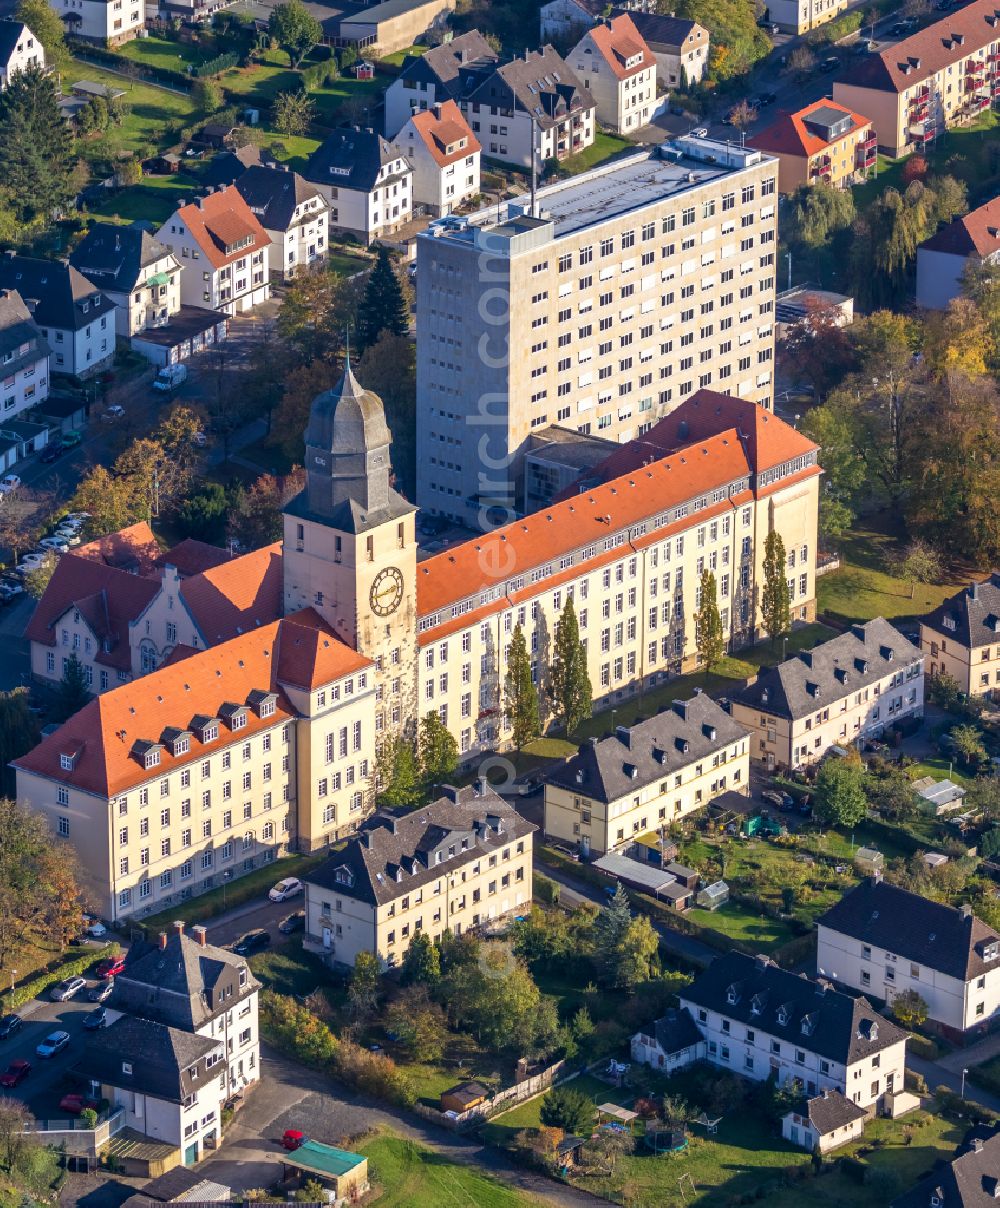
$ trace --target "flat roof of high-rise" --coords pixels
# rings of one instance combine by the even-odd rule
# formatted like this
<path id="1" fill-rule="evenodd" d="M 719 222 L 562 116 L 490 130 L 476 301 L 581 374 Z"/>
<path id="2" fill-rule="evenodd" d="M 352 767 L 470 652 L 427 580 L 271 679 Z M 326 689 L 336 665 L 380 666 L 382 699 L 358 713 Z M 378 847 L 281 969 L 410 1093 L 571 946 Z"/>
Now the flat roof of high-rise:
<path id="1" fill-rule="evenodd" d="M 486 234 L 501 239 L 534 234 L 525 247 L 568 235 L 591 226 L 595 226 L 733 174 L 771 158 L 758 150 L 718 140 L 686 136 L 670 140 L 537 190 L 533 217 L 530 193 L 522 194 L 466 216 L 447 216 L 432 223 L 424 237 L 480 243 Z"/>

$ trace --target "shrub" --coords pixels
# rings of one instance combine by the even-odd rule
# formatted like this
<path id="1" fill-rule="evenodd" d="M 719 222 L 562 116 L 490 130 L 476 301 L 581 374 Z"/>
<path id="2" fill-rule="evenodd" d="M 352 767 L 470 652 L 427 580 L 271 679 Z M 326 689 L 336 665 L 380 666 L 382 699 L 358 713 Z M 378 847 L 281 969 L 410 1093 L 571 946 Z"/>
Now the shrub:
<path id="1" fill-rule="evenodd" d="M 349 1086 L 402 1107 L 411 1107 L 416 1101 L 416 1092 L 408 1074 L 397 1066 L 391 1058 L 381 1053 L 373 1053 L 350 1041 L 342 1039 L 339 1044 L 335 1064 L 335 1074 Z"/>
<path id="2" fill-rule="evenodd" d="M 322 1068 L 331 1064 L 337 1055 L 338 1041 L 330 1029 L 309 1009 L 287 996 L 264 990 L 260 997 L 260 1024 L 269 1041 L 289 1056 L 315 1068 Z"/>
<path id="3" fill-rule="evenodd" d="M 909 1040 L 909 1051 L 917 1056 L 926 1060 L 935 1061 L 940 1055 L 940 1047 L 934 1040 L 919 1034 L 911 1034 Z"/>
<path id="4" fill-rule="evenodd" d="M 218 56 L 194 68 L 191 73 L 197 78 L 219 75 L 223 72 L 239 65 L 241 56 L 235 52 L 229 52 Z"/>
<path id="5" fill-rule="evenodd" d="M 53 969 L 42 974 L 2 996 L 3 1011 L 8 1012 L 29 1001 L 40 996 L 55 983 L 69 977 L 81 975 L 96 961 L 105 959 L 119 953 L 121 947 L 116 943 L 106 945 L 97 951 L 90 951 L 85 955 L 74 960 L 59 964 Z"/>

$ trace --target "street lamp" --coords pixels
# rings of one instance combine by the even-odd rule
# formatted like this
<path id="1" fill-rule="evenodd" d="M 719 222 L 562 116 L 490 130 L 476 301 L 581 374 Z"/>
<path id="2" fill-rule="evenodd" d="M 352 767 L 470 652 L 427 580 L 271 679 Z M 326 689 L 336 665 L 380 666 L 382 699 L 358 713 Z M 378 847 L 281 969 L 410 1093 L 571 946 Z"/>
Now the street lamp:
<path id="1" fill-rule="evenodd" d="M 967 1068 L 962 1068 L 961 1085 L 961 1097 L 964 1101 L 965 1095 L 965 1085 L 966 1077 L 969 1072 Z"/>

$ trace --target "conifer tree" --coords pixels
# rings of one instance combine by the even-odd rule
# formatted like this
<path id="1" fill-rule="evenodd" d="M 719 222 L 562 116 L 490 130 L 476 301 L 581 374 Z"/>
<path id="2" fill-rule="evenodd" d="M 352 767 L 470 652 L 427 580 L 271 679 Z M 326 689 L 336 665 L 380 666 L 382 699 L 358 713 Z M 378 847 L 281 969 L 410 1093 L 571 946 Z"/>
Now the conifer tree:
<path id="1" fill-rule="evenodd" d="M 458 747 L 456 741 L 441 720 L 437 712 L 431 710 L 420 723 L 420 753 L 421 771 L 425 786 L 446 783 L 456 770 L 458 762 Z"/>
<path id="2" fill-rule="evenodd" d="M 592 690 L 587 667 L 586 653 L 580 638 L 578 622 L 571 596 L 566 602 L 561 616 L 556 626 L 553 661 L 550 674 L 550 691 L 556 710 L 564 725 L 567 736 L 574 732 L 580 723 L 592 714 Z"/>
<path id="3" fill-rule="evenodd" d="M 407 335 L 409 328 L 409 314 L 401 283 L 394 268 L 387 247 L 380 245 L 377 250 L 376 260 L 367 280 L 364 296 L 358 310 L 358 343 L 362 352 L 375 343 L 384 330 L 401 337 Z"/>
<path id="4" fill-rule="evenodd" d="M 86 705 L 92 694 L 87 683 L 84 669 L 75 652 L 68 659 L 58 690 L 58 709 L 64 719 L 68 719 Z"/>
<path id="5" fill-rule="evenodd" d="M 512 729 L 513 745 L 519 750 L 539 735 L 540 729 L 538 692 L 532 678 L 531 660 L 522 628 L 519 623 L 515 628 L 512 638 L 505 685 L 507 719 Z"/>
<path id="6" fill-rule="evenodd" d="M 764 555 L 763 572 L 764 579 L 761 598 L 761 609 L 764 628 L 772 642 L 790 629 L 790 605 L 785 571 L 786 563 L 786 552 L 782 538 L 776 530 L 772 530 L 766 538 Z"/>
<path id="7" fill-rule="evenodd" d="M 698 654 L 709 671 L 720 662 L 725 651 L 725 640 L 718 602 L 715 576 L 707 567 L 702 573 L 700 585 L 701 603 L 695 617 Z"/>
<path id="8" fill-rule="evenodd" d="M 39 219 L 48 220 L 54 212 L 67 204 L 73 195 L 72 177 L 75 163 L 72 133 L 58 106 L 54 79 L 36 65 L 15 74 L 5 90 L 0 93 L 0 181 L 9 193 L 13 210 L 19 221 L 29 223 Z"/>

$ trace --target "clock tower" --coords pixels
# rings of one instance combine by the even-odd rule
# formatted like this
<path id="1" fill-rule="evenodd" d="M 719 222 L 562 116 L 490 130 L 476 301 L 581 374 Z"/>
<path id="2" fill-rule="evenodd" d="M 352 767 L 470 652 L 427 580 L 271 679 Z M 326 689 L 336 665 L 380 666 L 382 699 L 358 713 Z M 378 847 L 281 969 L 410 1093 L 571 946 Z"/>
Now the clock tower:
<path id="1" fill-rule="evenodd" d="M 307 606 L 315 609 L 343 641 L 375 662 L 383 733 L 392 733 L 414 723 L 416 661 L 416 567 L 415 508 L 391 487 L 390 436 L 381 399 L 357 383 L 348 359 L 341 381 L 313 401 L 305 437 L 306 487 L 285 509 L 283 563 L 285 614 Z"/>

